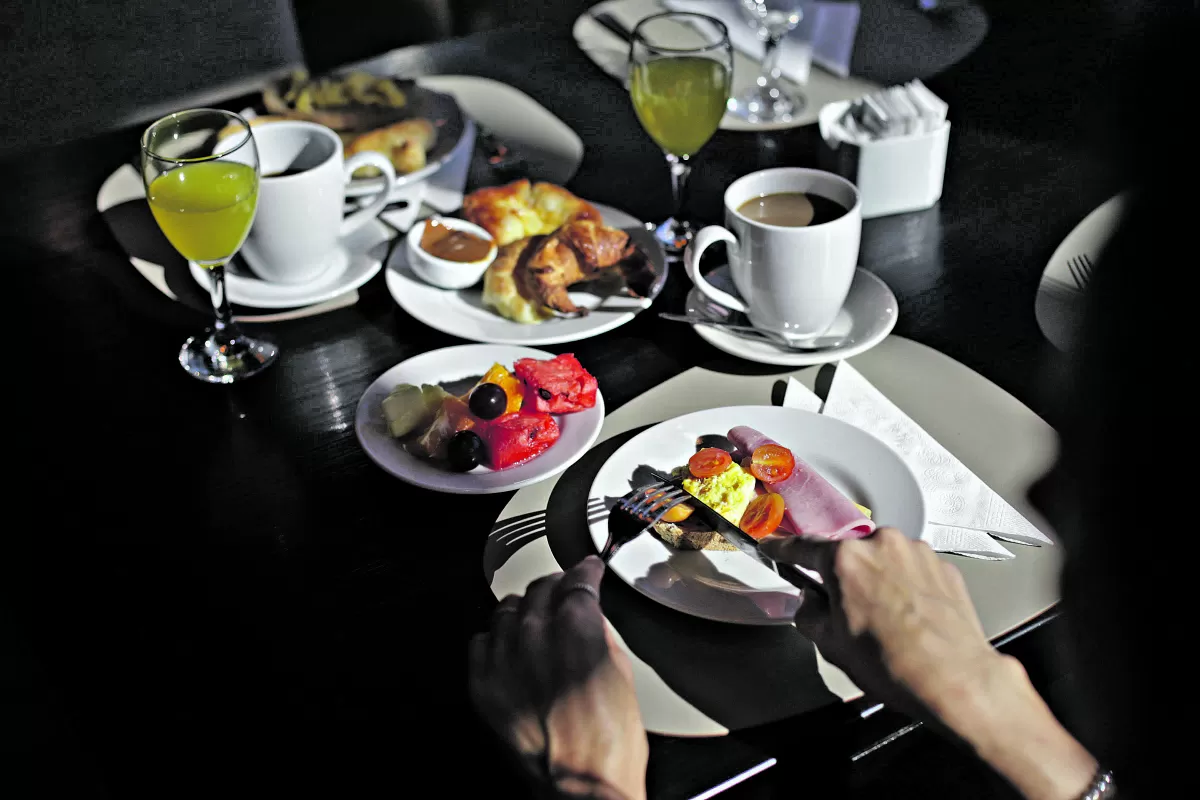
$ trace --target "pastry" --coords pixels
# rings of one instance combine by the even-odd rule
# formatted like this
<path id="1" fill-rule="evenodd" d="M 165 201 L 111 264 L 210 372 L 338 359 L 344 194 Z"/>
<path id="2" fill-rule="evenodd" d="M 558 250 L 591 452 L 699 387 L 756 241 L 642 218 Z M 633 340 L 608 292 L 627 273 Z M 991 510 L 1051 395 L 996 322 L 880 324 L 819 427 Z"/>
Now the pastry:
<path id="1" fill-rule="evenodd" d="M 496 257 L 485 271 L 482 296 L 483 303 L 507 319 L 524 324 L 537 324 L 552 316 L 542 303 L 530 296 L 517 276 L 518 263 L 529 254 L 544 237 L 539 236 L 517 240 L 500 247 Z"/>
<path id="2" fill-rule="evenodd" d="M 634 254 L 628 233 L 607 227 L 591 219 L 579 219 L 563 225 L 546 238 L 524 264 L 524 273 L 518 277 L 524 281 L 525 294 L 555 311 L 567 314 L 586 314 L 587 310 L 576 306 L 569 296 L 568 290 L 571 285 L 601 277 L 600 272 L 616 266 L 621 260 Z"/>
<path id="3" fill-rule="evenodd" d="M 364 151 L 380 152 L 389 158 L 398 174 L 409 174 L 426 166 L 426 152 L 433 147 L 436 140 L 436 130 L 429 120 L 422 118 L 413 118 L 362 134 L 354 138 L 346 148 L 345 154 L 347 158 Z M 355 172 L 355 177 L 370 177 L 380 174 L 374 167 L 363 167 Z"/>
<path id="4" fill-rule="evenodd" d="M 525 178 L 506 185 L 481 189 L 466 196 L 463 201 L 463 212 L 467 219 L 486 229 L 502 246 L 530 236 L 550 234 L 562 225 L 570 221 L 584 219 L 601 221 L 602 217 L 595 207 L 556 185 L 543 182 L 532 184 Z"/>

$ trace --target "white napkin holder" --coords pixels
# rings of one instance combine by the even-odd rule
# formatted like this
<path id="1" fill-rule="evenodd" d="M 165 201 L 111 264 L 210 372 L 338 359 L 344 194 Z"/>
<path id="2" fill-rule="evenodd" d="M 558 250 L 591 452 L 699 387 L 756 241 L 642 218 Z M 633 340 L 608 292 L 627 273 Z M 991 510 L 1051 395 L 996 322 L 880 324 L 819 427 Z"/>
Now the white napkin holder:
<path id="1" fill-rule="evenodd" d="M 837 122 L 851 105 L 847 100 L 824 105 L 819 113 L 818 121 L 822 139 L 820 161 L 822 168 L 845 177 L 857 186 L 861 200 L 861 214 L 864 219 L 926 209 L 938 202 L 942 192 L 950 126 L 949 120 L 933 131 L 857 143 L 845 140 L 839 133 Z"/>

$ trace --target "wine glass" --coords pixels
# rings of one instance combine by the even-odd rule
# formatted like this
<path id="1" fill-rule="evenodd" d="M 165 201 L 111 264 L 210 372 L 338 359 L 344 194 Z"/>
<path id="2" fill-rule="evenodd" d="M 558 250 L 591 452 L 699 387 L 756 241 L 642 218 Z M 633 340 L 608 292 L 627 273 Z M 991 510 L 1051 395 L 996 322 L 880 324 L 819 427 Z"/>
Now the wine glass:
<path id="1" fill-rule="evenodd" d="M 670 253 L 678 253 L 684 249 L 692 236 L 692 227 L 679 219 L 683 203 L 683 191 L 691 169 L 689 160 L 714 134 L 726 109 L 732 74 L 732 50 L 726 26 L 714 18 L 694 13 L 668 12 L 648 17 L 639 22 L 631 34 L 630 69 L 630 92 L 635 111 L 644 129 L 663 150 L 670 170 L 675 213 L 658 227 L 656 235 Z"/>
<path id="2" fill-rule="evenodd" d="M 778 64 L 780 44 L 783 38 L 800 24 L 811 11 L 811 0 L 741 0 L 740 8 L 744 17 L 766 44 L 760 73 L 754 84 L 730 103 L 730 109 L 735 115 L 752 122 L 788 122 L 806 106 L 806 98 L 784 85 Z"/>
<path id="3" fill-rule="evenodd" d="M 245 336 L 234 322 L 225 289 L 225 265 L 240 249 L 251 227 L 257 207 L 260 168 L 257 148 L 249 124 L 240 116 L 228 111 L 200 108 L 173 113 L 153 123 L 141 137 L 142 175 L 151 212 L 168 241 L 184 258 L 208 270 L 215 323 L 201 335 L 188 338 L 179 353 L 179 363 L 192 376 L 213 383 L 231 383 L 257 374 L 275 361 L 278 351 L 274 344 Z"/>

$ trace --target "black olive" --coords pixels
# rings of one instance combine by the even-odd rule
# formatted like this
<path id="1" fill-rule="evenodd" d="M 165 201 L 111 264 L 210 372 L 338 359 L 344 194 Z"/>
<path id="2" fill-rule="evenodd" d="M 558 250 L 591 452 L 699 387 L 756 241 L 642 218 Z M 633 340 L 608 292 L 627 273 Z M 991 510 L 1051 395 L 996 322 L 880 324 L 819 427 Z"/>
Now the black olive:
<path id="1" fill-rule="evenodd" d="M 465 430 L 455 434 L 448 442 L 448 458 L 450 466 L 455 472 L 466 472 L 473 469 L 485 460 L 485 445 L 480 436 L 473 431 Z"/>
<path id="2" fill-rule="evenodd" d="M 505 413 L 508 401 L 506 393 L 499 385 L 492 383 L 482 383 L 473 390 L 469 399 L 469 408 L 473 414 L 485 420 L 494 420 Z"/>
<path id="3" fill-rule="evenodd" d="M 717 434 L 700 435 L 696 440 L 696 447 L 697 451 L 707 448 L 715 448 L 724 450 L 732 455 L 737 451 L 737 448 L 731 440 L 725 436 Z"/>
<path id="4" fill-rule="evenodd" d="M 544 388 L 539 388 L 538 393 L 541 398 L 548 401 L 553 397 L 550 391 Z"/>

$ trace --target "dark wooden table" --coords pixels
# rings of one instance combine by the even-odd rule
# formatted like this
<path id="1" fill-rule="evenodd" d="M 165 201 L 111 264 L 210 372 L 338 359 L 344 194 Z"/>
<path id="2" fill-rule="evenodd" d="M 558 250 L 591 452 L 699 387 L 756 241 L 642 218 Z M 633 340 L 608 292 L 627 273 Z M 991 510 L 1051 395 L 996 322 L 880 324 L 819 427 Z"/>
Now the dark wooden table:
<path id="1" fill-rule="evenodd" d="M 381 784 L 391 793 L 437 785 L 439 794 L 505 790 L 512 782 L 465 704 L 466 638 L 483 627 L 494 602 L 480 573 L 484 538 L 507 496 L 464 498 L 422 493 L 390 477 L 369 462 L 352 434 L 354 407 L 362 391 L 385 369 L 420 352 L 461 342 L 415 323 L 395 306 L 378 277 L 353 308 L 269 328 L 284 353 L 275 369 L 241 386 L 212 388 L 188 378 L 174 361 L 180 342 L 207 321 L 158 294 L 134 273 L 93 208 L 101 181 L 132 152 L 138 131 L 127 130 L 13 159 L 3 165 L 3 249 L 17 323 L 5 342 L 6 388 L 15 401 L 17 491 L 9 503 L 3 635 L 32 691 L 29 759 L 42 789 L 121 798 L 332 790 L 349 798 Z M 1054 422 L 1054 378 L 1065 365 L 1035 327 L 1033 303 L 1038 277 L 1052 249 L 1079 219 L 1118 189 L 1113 176 L 1081 148 L 1020 134 L 978 97 L 997 82 L 976 64 L 932 83 L 972 112 L 955 116 L 943 199 L 932 210 L 865 222 L 861 263 L 885 279 L 901 300 L 898 334 L 926 343 L 985 375 Z M 770 756 L 780 765 L 740 792 L 761 796 L 817 788 L 823 796 L 1007 795 L 968 755 L 920 733 L 852 764 L 848 754 L 902 723 L 882 717 L 865 724 L 840 707 L 804 718 L 708 741 L 652 739 L 651 796 L 687 798 Z M 669 212 L 668 175 L 661 154 L 639 127 L 623 90 L 578 52 L 564 29 L 534 23 L 393 53 L 405 73 L 467 73 L 500 79 L 530 94 L 580 134 L 586 153 L 572 190 L 653 220 Z M 611 409 L 691 366 L 726 359 L 687 329 L 645 315 L 614 332 L 568 346 L 599 379 Z M 688 211 L 701 222 L 719 220 L 721 190 L 734 177 L 765 166 L 813 164 L 816 132 L 805 129 L 769 135 L 719 133 L 697 160 Z M 1059 675 L 1047 667 L 1058 639 L 1053 622 L 1018 643 L 1043 689 Z M 677 269 L 658 306 L 678 311 L 688 286 Z"/>

